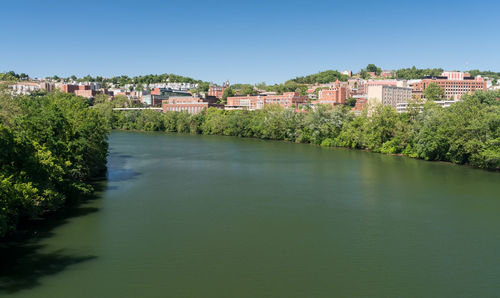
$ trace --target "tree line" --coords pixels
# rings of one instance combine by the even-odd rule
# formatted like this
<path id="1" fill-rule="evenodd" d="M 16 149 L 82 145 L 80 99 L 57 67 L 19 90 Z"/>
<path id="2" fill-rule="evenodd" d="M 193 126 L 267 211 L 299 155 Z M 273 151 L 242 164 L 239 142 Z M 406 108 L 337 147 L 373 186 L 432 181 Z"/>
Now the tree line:
<path id="1" fill-rule="evenodd" d="M 39 93 L 21 96 L 13 96 L 7 93 L 0 95 L 0 238 L 15 229 L 20 222 L 38 217 L 61 208 L 91 194 L 93 190 L 91 180 L 101 175 L 105 169 L 108 145 L 107 140 L 108 129 L 102 113 L 96 109 L 91 108 L 87 99 L 73 95 L 56 92 L 54 93 Z"/>
<path id="2" fill-rule="evenodd" d="M 297 112 L 293 109 L 284 109 L 278 106 L 270 105 L 261 110 L 251 111 L 243 110 L 227 111 L 211 108 L 202 113 L 191 115 L 186 112 L 168 112 L 163 114 L 155 111 L 111 111 L 111 107 L 100 107 L 108 117 L 109 128 L 128 130 L 159 131 L 198 134 L 246 137 L 315 144 L 327 147 L 333 146 L 367 150 L 388 154 L 399 154 L 415 158 L 436 161 L 445 161 L 487 169 L 500 170 L 500 91 L 479 91 L 471 95 L 464 96 L 462 100 L 447 108 L 440 107 L 431 101 L 424 104 L 412 104 L 407 113 L 397 113 L 395 109 L 389 106 L 375 106 L 365 110 L 358 117 L 353 114 L 348 106 L 332 106 L 320 105 L 314 109 L 309 108 L 304 112 Z"/>

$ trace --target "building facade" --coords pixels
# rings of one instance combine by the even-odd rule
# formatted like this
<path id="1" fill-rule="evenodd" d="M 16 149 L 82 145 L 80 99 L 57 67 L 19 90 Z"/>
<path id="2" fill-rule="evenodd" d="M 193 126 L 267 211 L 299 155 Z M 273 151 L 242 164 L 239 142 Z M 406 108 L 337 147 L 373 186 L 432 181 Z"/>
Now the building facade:
<path id="1" fill-rule="evenodd" d="M 346 86 L 338 86 L 336 87 L 327 89 L 323 89 L 318 92 L 318 100 L 313 102 L 313 104 L 325 104 L 333 106 L 343 104 L 345 104 L 347 99 L 348 90 Z"/>
<path id="2" fill-rule="evenodd" d="M 143 92 L 139 100 L 144 104 L 148 106 L 161 106 L 164 100 L 168 100 L 171 97 L 189 97 L 193 96 L 189 92 L 173 90 L 170 88 L 155 88 L 148 92 Z"/>
<path id="3" fill-rule="evenodd" d="M 196 96 L 190 96 L 188 97 L 184 96 L 179 97 L 170 97 L 166 100 L 162 100 L 162 108 L 164 113 L 173 111 L 178 112 L 187 112 L 190 114 L 195 114 L 199 113 L 205 109 L 211 107 L 219 108 L 224 110 L 224 104 L 217 104 L 217 98 L 213 96 L 206 96 L 202 97 Z"/>
<path id="4" fill-rule="evenodd" d="M 441 87 L 444 90 L 445 96 L 448 99 L 458 100 L 465 94 L 470 94 L 477 90 L 486 90 L 486 82 L 481 78 L 462 77 L 464 79 L 454 79 L 450 80 L 445 75 L 440 77 L 427 77 L 423 79 L 419 82 L 413 85 L 413 94 L 416 98 L 420 99 L 424 99 L 424 92 L 427 87 L 432 83 L 434 83 Z"/>
<path id="5" fill-rule="evenodd" d="M 286 92 L 281 95 L 265 95 L 249 96 L 251 95 L 243 96 L 236 96 L 227 98 L 227 105 L 226 105 L 228 109 L 247 109 L 251 110 L 262 109 L 266 105 L 277 104 L 285 108 L 296 108 L 300 105 L 308 103 L 308 96 L 303 96 L 296 92 Z"/>
<path id="6" fill-rule="evenodd" d="M 402 103 L 406 103 L 412 99 L 412 89 L 405 87 L 400 87 L 388 85 L 375 85 L 368 87 L 367 99 L 370 106 L 373 106 L 377 104 L 381 104 L 385 106 L 391 106 L 396 108 L 397 104 Z"/>
<path id="7" fill-rule="evenodd" d="M 213 96 L 219 99 L 222 98 L 224 92 L 226 88 L 227 88 L 230 86 L 229 81 L 227 81 L 222 85 L 224 86 L 213 85 L 215 84 L 210 84 L 209 89 L 207 94 L 210 96 Z"/>

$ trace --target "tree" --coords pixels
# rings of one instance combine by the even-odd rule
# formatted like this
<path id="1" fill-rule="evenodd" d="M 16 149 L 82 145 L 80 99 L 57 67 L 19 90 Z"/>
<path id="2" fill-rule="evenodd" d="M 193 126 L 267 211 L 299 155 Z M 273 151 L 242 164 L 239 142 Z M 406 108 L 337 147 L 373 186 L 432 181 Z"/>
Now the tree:
<path id="1" fill-rule="evenodd" d="M 437 83 L 433 82 L 431 82 L 424 91 L 423 94 L 426 99 L 430 101 L 436 101 L 443 100 L 445 99 L 445 95 L 444 91 Z"/>
<path id="2" fill-rule="evenodd" d="M 376 72 L 378 68 L 377 67 L 375 64 L 370 64 L 366 67 L 366 71 L 371 72 Z"/>
<path id="3" fill-rule="evenodd" d="M 225 89 L 222 96 L 221 101 L 221 102 L 225 103 L 227 102 L 227 98 L 230 97 L 234 96 L 235 95 L 235 91 L 230 87 L 229 87 Z"/>
<path id="4" fill-rule="evenodd" d="M 371 78 L 370 73 L 369 75 L 367 71 L 363 69 L 363 70 L 360 71 L 360 76 L 361 78 L 366 80 L 370 78 Z"/>
<path id="5" fill-rule="evenodd" d="M 379 69 L 375 64 L 370 64 L 366 67 L 366 71 L 368 72 L 372 72 L 376 74 L 377 76 L 381 74 L 382 71 L 380 67 Z"/>
<path id="6" fill-rule="evenodd" d="M 290 80 L 285 83 L 291 82 L 303 84 L 316 84 L 314 83 L 324 84 L 332 82 L 335 82 L 337 79 L 341 81 L 347 81 L 348 77 L 347 75 L 344 75 L 339 72 L 335 70 L 328 70 L 326 71 L 320 72 L 316 74 L 309 75 L 304 77 L 297 77 L 294 79 Z"/>
<path id="7" fill-rule="evenodd" d="M 356 103 L 356 99 L 352 97 L 348 98 L 346 101 L 346 105 L 349 106 L 354 107 Z"/>

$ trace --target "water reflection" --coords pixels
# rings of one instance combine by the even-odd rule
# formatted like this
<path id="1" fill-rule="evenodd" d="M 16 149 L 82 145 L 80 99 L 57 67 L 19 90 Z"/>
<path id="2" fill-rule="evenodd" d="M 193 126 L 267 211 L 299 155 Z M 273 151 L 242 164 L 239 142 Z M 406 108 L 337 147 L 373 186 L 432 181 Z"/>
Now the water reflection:
<path id="1" fill-rule="evenodd" d="M 0 294 L 14 293 L 24 289 L 28 289 L 41 285 L 40 280 L 46 276 L 56 274 L 66 269 L 68 267 L 97 258 L 93 255 L 75 255 L 64 249 L 59 249 L 47 252 L 46 250 L 47 246 L 42 243 L 45 238 L 49 238 L 54 235 L 53 229 L 66 223 L 71 218 L 88 215 L 97 212 L 98 208 L 81 206 L 56 215 L 49 220 L 40 221 L 35 229 L 28 229 L 21 232 L 0 244 Z"/>

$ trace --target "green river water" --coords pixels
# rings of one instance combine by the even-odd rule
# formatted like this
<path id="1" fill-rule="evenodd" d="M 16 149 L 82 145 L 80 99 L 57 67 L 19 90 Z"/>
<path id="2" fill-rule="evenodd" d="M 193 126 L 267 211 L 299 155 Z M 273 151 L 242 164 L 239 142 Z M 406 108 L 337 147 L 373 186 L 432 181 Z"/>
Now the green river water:
<path id="1" fill-rule="evenodd" d="M 157 133 L 113 132 L 110 136 L 107 182 L 103 183 L 97 197 L 74 210 L 40 225 L 27 240 L 1 244 L 0 297 L 343 297 L 500 297 L 500 174 L 460 166 L 364 152 L 279 142 L 227 137 L 178 135 Z"/>

